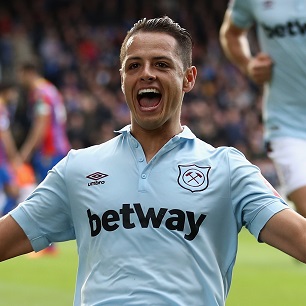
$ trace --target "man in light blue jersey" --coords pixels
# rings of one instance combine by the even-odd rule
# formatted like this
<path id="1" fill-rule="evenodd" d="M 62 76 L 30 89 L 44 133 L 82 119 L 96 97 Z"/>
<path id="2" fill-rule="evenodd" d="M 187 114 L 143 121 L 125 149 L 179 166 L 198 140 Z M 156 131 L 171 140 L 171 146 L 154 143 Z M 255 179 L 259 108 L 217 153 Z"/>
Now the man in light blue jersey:
<path id="1" fill-rule="evenodd" d="M 306 67 L 305 63 L 306 57 L 306 0 L 285 1 L 237 0 L 233 0 L 227 9 L 220 33 L 220 40 L 226 55 L 241 71 L 259 85 L 264 85 L 264 94 L 263 117 L 265 129 L 265 140 L 267 144 L 268 154 L 275 164 L 282 187 L 287 197 L 294 202 L 297 211 L 306 218 Z M 251 55 L 249 41 L 247 36 L 250 29 L 255 23 L 261 50 L 257 55 Z"/>
<path id="2" fill-rule="evenodd" d="M 215 148 L 197 138 L 188 128 L 180 123 L 181 106 L 185 94 L 192 90 L 196 80 L 197 70 L 191 63 L 192 41 L 189 33 L 168 17 L 139 20 L 128 33 L 122 45 L 120 57 L 122 90 L 131 113 L 131 124 L 121 129 L 118 136 L 100 145 L 72 151 L 56 165 L 28 199 L 0 221 L 0 261 L 35 250 L 39 251 L 51 243 L 75 239 L 78 247 L 79 263 L 74 305 L 123 305 L 127 306 L 146 305 L 172 306 L 201 305 L 224 305 L 230 287 L 237 250 L 238 234 L 243 225 L 259 240 L 277 248 L 306 263 L 306 220 L 287 206 L 283 200 L 261 175 L 259 169 L 253 165 L 236 149 L 225 147 Z"/>

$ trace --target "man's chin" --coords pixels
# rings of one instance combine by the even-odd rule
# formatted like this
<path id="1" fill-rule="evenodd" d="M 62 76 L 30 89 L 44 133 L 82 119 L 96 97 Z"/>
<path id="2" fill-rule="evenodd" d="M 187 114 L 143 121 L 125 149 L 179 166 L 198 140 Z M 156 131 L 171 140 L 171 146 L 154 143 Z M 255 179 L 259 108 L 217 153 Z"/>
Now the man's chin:
<path id="1" fill-rule="evenodd" d="M 145 121 L 139 122 L 136 124 L 137 126 L 136 128 L 144 130 L 144 131 L 153 132 L 160 129 L 162 127 L 162 123 L 155 120 L 149 120 Z M 135 125 L 134 126 L 135 128 Z"/>

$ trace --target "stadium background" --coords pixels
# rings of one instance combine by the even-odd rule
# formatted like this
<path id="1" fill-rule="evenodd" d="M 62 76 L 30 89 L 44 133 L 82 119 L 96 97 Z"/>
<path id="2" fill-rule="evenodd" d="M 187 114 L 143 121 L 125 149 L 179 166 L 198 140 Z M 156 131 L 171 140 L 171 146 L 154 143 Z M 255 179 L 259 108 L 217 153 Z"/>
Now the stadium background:
<path id="1" fill-rule="evenodd" d="M 16 81 L 16 67 L 25 60 L 38 61 L 42 67 L 44 76 L 52 81 L 63 94 L 68 114 L 67 131 L 73 148 L 81 148 L 107 140 L 114 135 L 113 131 L 129 123 L 129 114 L 120 88 L 119 65 L 119 49 L 126 32 L 137 19 L 144 17 L 155 17 L 167 14 L 192 33 L 195 42 L 193 63 L 198 67 L 198 78 L 194 90 L 186 95 L 182 115 L 182 123 L 188 125 L 199 137 L 215 146 L 226 145 L 237 147 L 253 162 L 260 167 L 264 175 L 274 186 L 278 184 L 274 168 L 266 156 L 264 148 L 261 117 L 261 90 L 240 74 L 225 58 L 219 44 L 218 33 L 228 0 L 157 0 L 153 1 L 139 0 L 40 0 L 26 1 L 12 0 L 8 1 L 0 0 L 0 80 Z M 289 305 L 300 306 L 305 305 L 305 267 L 273 249 L 258 243 L 244 230 L 240 236 L 238 258 L 234 273 L 233 283 L 227 306 L 285 306 Z M 62 306 L 71 304 L 73 296 L 77 258 L 75 243 L 69 242 L 60 245 L 59 255 L 54 258 L 43 257 L 34 260 L 24 256 L 0 264 L 0 305 L 57 305 Z M 25 99 L 21 97 L 13 127 L 13 132 L 19 145 L 25 137 L 29 124 L 24 115 L 26 109 Z M 256 50 L 255 34 L 251 32 L 252 47 Z"/>
<path id="2" fill-rule="evenodd" d="M 120 88 L 119 63 L 119 49 L 126 32 L 134 22 L 143 17 L 147 18 L 168 15 L 192 33 L 195 42 L 193 63 L 198 67 L 198 78 L 194 90 L 186 96 L 182 114 L 182 123 L 188 125 L 197 136 L 215 146 L 226 145 L 233 146 L 241 150 L 249 159 L 260 167 L 265 177 L 276 187 L 277 183 L 275 171 L 271 163 L 266 157 L 262 134 L 261 109 L 261 90 L 240 74 L 225 58 L 218 41 L 218 33 L 228 0 L 205 1 L 201 0 L 157 0 L 153 1 L 139 0 L 114 0 L 110 1 L 88 0 L 49 0 L 24 1 L 12 0 L 0 2 L 0 57 L 1 79 L 15 80 L 17 66 L 25 60 L 32 60 L 39 63 L 45 77 L 52 81 L 63 94 L 68 114 L 67 132 L 73 148 L 80 148 L 102 142 L 113 136 L 113 131 L 129 123 L 129 113 Z M 24 115 L 27 107 L 21 98 L 12 129 L 18 145 L 23 141 L 29 124 Z M 257 47 L 251 36 L 253 49 Z"/>

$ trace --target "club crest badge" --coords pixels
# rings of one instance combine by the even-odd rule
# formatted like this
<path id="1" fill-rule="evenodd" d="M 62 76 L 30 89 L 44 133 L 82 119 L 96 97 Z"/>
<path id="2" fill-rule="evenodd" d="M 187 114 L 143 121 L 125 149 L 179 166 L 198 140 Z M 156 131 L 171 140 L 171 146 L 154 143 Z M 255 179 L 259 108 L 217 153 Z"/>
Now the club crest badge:
<path id="1" fill-rule="evenodd" d="M 201 167 L 194 164 L 192 165 L 178 165 L 179 170 L 178 183 L 181 187 L 188 190 L 192 192 L 197 192 L 205 190 L 208 187 L 209 183 L 208 175 L 211 168 L 212 167 Z"/>

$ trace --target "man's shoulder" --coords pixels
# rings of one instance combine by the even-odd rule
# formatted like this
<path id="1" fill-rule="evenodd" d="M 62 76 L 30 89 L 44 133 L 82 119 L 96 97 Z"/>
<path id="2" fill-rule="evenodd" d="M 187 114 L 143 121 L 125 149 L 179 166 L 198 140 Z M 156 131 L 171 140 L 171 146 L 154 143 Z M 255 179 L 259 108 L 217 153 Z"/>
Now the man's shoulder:
<path id="1" fill-rule="evenodd" d="M 228 154 L 232 151 L 239 152 L 238 150 L 233 147 L 227 146 L 218 146 L 216 147 L 206 142 L 201 139 L 197 138 L 194 139 L 198 150 L 205 151 L 209 154 L 215 154 L 219 155 L 220 154 Z"/>
<path id="2" fill-rule="evenodd" d="M 96 155 L 106 154 L 110 154 L 110 152 L 113 152 L 118 146 L 119 141 L 120 143 L 120 139 L 121 135 L 120 135 L 100 144 L 94 145 L 84 148 L 76 149 L 72 149 L 69 153 L 69 158 L 78 158 L 89 157 L 87 158 L 93 157 Z"/>

